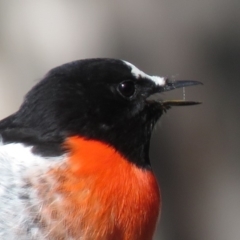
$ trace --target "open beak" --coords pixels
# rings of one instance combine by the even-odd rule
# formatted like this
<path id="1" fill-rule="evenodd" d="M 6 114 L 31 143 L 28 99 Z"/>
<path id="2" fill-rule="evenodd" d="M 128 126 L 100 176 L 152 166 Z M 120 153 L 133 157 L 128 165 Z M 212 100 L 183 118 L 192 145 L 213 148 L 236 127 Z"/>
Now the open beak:
<path id="1" fill-rule="evenodd" d="M 176 89 L 176 88 L 180 88 L 192 86 L 197 85 L 203 85 L 202 83 L 198 81 L 186 80 L 171 81 L 167 79 L 166 80 L 165 85 L 161 86 L 160 92 L 164 92 Z M 185 106 L 201 104 L 201 102 L 195 101 L 177 100 L 162 100 L 161 103 L 163 107 L 168 108 L 172 106 Z"/>

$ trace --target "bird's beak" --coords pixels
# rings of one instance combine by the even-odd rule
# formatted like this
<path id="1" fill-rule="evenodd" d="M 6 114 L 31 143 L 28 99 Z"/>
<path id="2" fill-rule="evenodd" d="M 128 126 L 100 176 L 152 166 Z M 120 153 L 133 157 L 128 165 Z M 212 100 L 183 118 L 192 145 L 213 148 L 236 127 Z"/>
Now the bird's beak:
<path id="1" fill-rule="evenodd" d="M 202 83 L 198 81 L 187 80 L 183 80 L 173 81 L 166 80 L 165 84 L 162 88 L 162 92 L 164 92 L 176 89 L 176 88 L 180 88 L 192 86 L 197 85 L 202 85 Z M 168 106 L 185 106 L 201 104 L 201 102 L 195 101 L 177 100 L 166 100 L 162 101 L 162 104 L 167 107 Z"/>
<path id="2" fill-rule="evenodd" d="M 164 92 L 173 90 L 178 88 L 182 88 L 197 85 L 203 85 L 202 83 L 198 81 L 186 80 L 171 81 L 167 79 L 166 79 L 164 84 L 158 89 L 158 92 Z M 182 100 L 163 100 L 160 102 L 161 104 L 164 108 L 168 108 L 172 106 L 185 106 L 201 104 L 201 102 L 197 101 L 187 101 L 184 99 Z"/>

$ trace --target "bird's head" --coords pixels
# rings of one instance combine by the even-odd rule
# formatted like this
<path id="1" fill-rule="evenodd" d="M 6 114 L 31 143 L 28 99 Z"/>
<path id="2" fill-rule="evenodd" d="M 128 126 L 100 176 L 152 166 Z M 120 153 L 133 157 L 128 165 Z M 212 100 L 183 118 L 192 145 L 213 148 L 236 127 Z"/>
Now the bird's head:
<path id="1" fill-rule="evenodd" d="M 79 135 L 88 139 L 93 139 L 100 140 L 112 146 L 133 162 L 141 166 L 149 166 L 149 159 L 148 155 L 150 138 L 153 127 L 164 111 L 173 105 L 192 105 L 199 102 L 180 101 L 176 100 L 170 101 L 158 101 L 148 99 L 151 95 L 171 90 L 176 88 L 200 84 L 200 82 L 192 81 L 173 81 L 160 77 L 148 75 L 141 71 L 133 65 L 125 61 L 112 59 L 86 59 L 72 62 L 53 69 L 27 94 L 24 102 L 17 113 L 4 120 L 0 125 L 0 131 L 3 137 L 7 141 L 12 138 L 21 138 L 23 142 L 27 143 L 31 140 L 35 140 L 35 151 L 40 150 L 46 154 L 55 154 L 50 151 L 60 152 L 63 150 L 61 145 L 67 137 Z M 8 124 L 8 129 L 3 128 Z M 51 150 L 48 147 L 51 142 Z M 52 147 L 55 143 L 56 149 Z"/>

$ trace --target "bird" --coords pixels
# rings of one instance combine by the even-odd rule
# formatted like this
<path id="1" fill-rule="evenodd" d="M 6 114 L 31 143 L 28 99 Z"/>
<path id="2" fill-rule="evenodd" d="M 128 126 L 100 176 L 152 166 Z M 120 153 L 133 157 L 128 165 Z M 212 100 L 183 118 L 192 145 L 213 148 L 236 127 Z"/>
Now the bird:
<path id="1" fill-rule="evenodd" d="M 190 80 L 171 80 L 167 78 L 148 75 L 129 62 L 123 60 L 107 58 L 94 58 L 73 61 L 52 69 L 27 93 L 18 111 L 0 121 L 0 239 L 5 240 L 67 240 L 152 240 L 159 217 L 162 201 L 158 183 L 152 169 L 149 157 L 150 138 L 154 127 L 164 112 L 173 106 L 195 105 L 201 103 L 196 101 L 155 99 L 151 97 L 173 89 L 202 84 L 201 82 Z"/>

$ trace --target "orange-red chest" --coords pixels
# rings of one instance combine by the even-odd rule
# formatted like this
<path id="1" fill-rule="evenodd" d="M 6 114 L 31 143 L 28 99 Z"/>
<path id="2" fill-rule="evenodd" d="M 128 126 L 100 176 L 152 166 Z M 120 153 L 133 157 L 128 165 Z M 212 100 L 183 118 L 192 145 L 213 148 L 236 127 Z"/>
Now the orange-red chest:
<path id="1" fill-rule="evenodd" d="M 160 198 L 159 189 L 155 177 L 151 171 L 142 169 L 136 166 L 125 159 L 117 152 L 112 148 L 98 141 L 91 141 L 76 137 L 68 138 L 67 144 L 71 151 L 65 164 L 49 171 L 46 177 L 48 180 L 39 184 L 38 189 L 39 195 L 43 202 L 41 212 L 42 223 L 48 233 L 50 232 L 49 239 L 71 239 L 94 240 L 151 240 L 154 232 L 159 213 L 160 205 Z"/>

